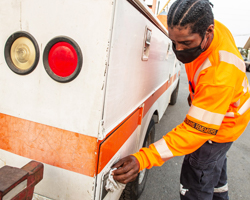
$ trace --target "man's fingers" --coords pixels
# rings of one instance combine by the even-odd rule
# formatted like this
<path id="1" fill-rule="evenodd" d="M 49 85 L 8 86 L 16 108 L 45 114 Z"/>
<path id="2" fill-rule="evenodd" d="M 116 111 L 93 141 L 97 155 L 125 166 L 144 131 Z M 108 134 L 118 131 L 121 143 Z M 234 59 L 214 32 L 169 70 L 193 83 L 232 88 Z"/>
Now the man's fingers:
<path id="1" fill-rule="evenodd" d="M 139 171 L 139 163 L 135 157 L 131 155 L 122 159 L 114 165 L 113 164 L 113 168 L 118 168 L 118 169 L 113 171 L 112 173 L 114 180 L 119 181 L 117 182 L 125 183 L 125 184 L 134 180 L 135 180 Z"/>
<path id="2" fill-rule="evenodd" d="M 123 163 L 122 167 L 118 168 L 117 170 L 113 171 L 113 174 L 116 175 L 124 174 L 128 172 L 132 169 L 133 169 L 133 165 L 129 164 L 131 163 L 124 162 L 126 163 Z"/>
<path id="3" fill-rule="evenodd" d="M 133 169 L 129 171 L 125 174 L 113 175 L 115 176 L 113 176 L 115 180 L 121 183 L 128 184 L 126 183 L 131 182 L 135 180 L 138 174 L 139 173 L 135 172 Z"/>
<path id="4" fill-rule="evenodd" d="M 128 158 L 130 156 L 128 156 L 124 158 L 123 158 L 113 165 L 112 168 L 117 168 L 117 169 L 121 167 L 127 162 L 128 162 Z"/>
<path id="5" fill-rule="evenodd" d="M 111 167 L 113 168 L 117 168 L 117 169 L 123 165 L 124 163 L 123 159 L 120 160 Z"/>
<path id="6" fill-rule="evenodd" d="M 112 168 L 117 168 L 117 170 L 113 171 L 113 174 L 121 174 L 125 173 L 129 171 L 133 168 L 136 168 L 139 172 L 139 163 L 135 157 L 130 155 L 131 156 L 128 156 L 122 159 L 112 166 Z"/>

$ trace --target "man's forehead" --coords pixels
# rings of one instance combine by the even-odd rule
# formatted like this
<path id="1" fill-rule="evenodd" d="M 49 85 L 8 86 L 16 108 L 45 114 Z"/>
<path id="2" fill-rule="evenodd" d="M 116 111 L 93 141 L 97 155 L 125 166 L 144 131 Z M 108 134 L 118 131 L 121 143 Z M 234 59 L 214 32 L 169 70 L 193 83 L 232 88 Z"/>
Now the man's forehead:
<path id="1" fill-rule="evenodd" d="M 181 26 L 179 25 L 177 26 L 169 27 L 169 31 L 177 33 L 181 33 L 190 34 L 192 33 L 192 29 L 191 29 L 190 25 Z"/>
<path id="2" fill-rule="evenodd" d="M 192 32 L 192 31 L 189 25 L 185 25 L 187 26 L 179 26 L 169 27 L 169 35 L 170 39 L 177 39 L 175 38 L 181 39 L 179 38 L 183 39 L 187 39 L 193 36 L 195 34 L 193 33 Z"/>

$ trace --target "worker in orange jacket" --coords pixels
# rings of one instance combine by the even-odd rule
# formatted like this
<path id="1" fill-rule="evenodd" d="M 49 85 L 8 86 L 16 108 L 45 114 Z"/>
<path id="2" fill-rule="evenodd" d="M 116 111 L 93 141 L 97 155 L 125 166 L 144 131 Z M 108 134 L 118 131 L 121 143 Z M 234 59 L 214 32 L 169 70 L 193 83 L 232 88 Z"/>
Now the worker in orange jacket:
<path id="1" fill-rule="evenodd" d="M 166 161 L 175 156 L 179 156 L 186 155 L 183 162 L 180 181 L 181 182 L 180 193 L 181 200 L 214 200 L 229 199 L 228 194 L 228 190 L 226 168 L 227 159 L 226 154 L 232 144 L 243 132 L 247 126 L 250 119 L 250 89 L 245 70 L 245 65 L 229 30 L 223 24 L 213 19 L 212 4 L 207 0 L 177 0 L 172 5 L 169 11 L 167 21 L 169 33 L 169 37 L 173 43 L 173 50 L 179 60 L 185 64 L 186 72 L 188 77 L 190 94 L 189 101 L 191 106 L 184 121 L 161 139 L 147 148 L 143 148 L 138 152 L 122 159 L 112 167 L 119 168 L 113 172 L 114 179 L 125 184 L 132 181 L 137 177 L 139 171 L 154 166 L 160 166 Z"/>

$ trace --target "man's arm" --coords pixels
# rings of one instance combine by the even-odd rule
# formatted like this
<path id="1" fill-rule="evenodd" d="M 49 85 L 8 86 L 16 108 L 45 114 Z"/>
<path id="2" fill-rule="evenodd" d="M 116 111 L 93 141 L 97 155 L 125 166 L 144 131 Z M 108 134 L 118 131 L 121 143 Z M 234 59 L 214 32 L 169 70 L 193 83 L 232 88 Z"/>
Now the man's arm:
<path id="1" fill-rule="evenodd" d="M 222 121 L 232 99 L 233 89 L 232 87 L 209 85 L 203 85 L 196 87 L 197 91 L 189 111 L 183 123 L 179 125 L 167 134 L 160 140 L 149 146 L 149 148 L 143 148 L 138 152 L 134 154 L 134 157 L 128 156 L 117 163 L 114 167 L 120 168 L 114 172 L 114 179 L 120 182 L 125 183 L 129 182 L 135 179 L 138 172 L 146 168 L 149 169 L 154 166 L 161 166 L 166 161 L 175 156 L 180 156 L 189 154 L 195 151 L 207 141 L 215 137 L 220 127 Z"/>

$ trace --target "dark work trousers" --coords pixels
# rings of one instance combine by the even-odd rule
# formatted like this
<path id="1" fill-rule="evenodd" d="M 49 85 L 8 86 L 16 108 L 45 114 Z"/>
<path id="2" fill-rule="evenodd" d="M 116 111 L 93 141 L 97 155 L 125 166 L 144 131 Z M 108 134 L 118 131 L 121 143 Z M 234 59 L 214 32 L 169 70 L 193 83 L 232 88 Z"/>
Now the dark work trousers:
<path id="1" fill-rule="evenodd" d="M 211 141 L 207 142 L 194 152 L 190 154 L 185 156 L 182 167 L 181 175 L 180 180 L 180 194 L 181 200 L 229 200 L 228 194 L 227 175 L 227 161 L 226 154 L 230 147 L 231 147 L 232 143 L 216 143 Z"/>

